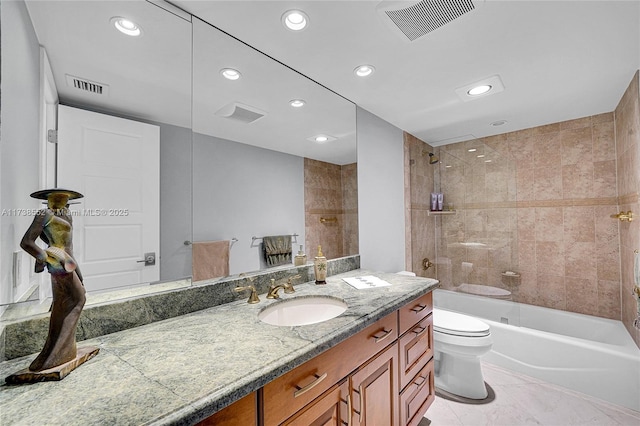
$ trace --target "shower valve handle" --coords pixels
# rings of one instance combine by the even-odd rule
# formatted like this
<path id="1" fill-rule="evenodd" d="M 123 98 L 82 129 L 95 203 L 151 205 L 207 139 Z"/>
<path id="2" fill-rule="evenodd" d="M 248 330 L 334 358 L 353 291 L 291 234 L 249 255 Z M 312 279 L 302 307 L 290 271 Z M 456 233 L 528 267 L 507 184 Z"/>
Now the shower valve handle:
<path id="1" fill-rule="evenodd" d="M 424 258 L 422 262 L 423 270 L 428 270 L 431 266 L 432 268 L 433 264 L 428 258 Z"/>

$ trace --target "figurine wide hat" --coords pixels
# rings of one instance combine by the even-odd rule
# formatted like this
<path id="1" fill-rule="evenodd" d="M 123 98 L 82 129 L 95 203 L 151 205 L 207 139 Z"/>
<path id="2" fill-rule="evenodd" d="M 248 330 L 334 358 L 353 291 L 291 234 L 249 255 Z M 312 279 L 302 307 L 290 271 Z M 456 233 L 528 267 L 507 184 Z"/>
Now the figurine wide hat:
<path id="1" fill-rule="evenodd" d="M 82 194 L 76 191 L 60 188 L 52 188 L 50 189 L 46 189 L 35 192 L 29 195 L 33 198 L 44 200 L 48 200 L 49 196 L 53 194 L 63 194 L 68 195 L 70 201 L 71 200 L 85 197 Z"/>

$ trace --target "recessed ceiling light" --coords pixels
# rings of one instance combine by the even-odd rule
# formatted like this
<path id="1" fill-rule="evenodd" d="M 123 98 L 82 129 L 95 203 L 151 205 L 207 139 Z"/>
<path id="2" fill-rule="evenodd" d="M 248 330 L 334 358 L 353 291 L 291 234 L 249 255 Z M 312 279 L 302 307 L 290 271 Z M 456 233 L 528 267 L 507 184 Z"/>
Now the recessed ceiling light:
<path id="1" fill-rule="evenodd" d="M 489 159 L 490 160 L 485 160 L 485 163 L 489 163 L 493 161 Z"/>
<path id="2" fill-rule="evenodd" d="M 304 29 L 309 24 L 309 19 L 307 15 L 303 12 L 299 10 L 289 10 L 282 15 L 282 21 L 286 28 L 293 31 L 300 31 Z"/>
<path id="3" fill-rule="evenodd" d="M 472 101 L 496 94 L 506 90 L 499 75 L 494 75 L 478 81 L 464 85 L 454 90 L 462 101 L 467 102 Z"/>
<path id="4" fill-rule="evenodd" d="M 475 148 L 472 148 L 468 149 L 468 152 L 475 152 L 478 150 Z"/>
<path id="5" fill-rule="evenodd" d="M 500 126 L 501 126 L 507 123 L 507 121 L 505 120 L 500 120 L 490 123 L 490 125 L 495 127 Z"/>
<path id="6" fill-rule="evenodd" d="M 299 108 L 305 105 L 306 103 L 304 100 L 300 99 L 294 99 L 289 102 L 291 106 L 295 108 Z"/>
<path id="7" fill-rule="evenodd" d="M 492 85 L 481 85 L 468 89 L 467 94 L 471 96 L 476 96 L 484 94 L 488 92 L 492 89 Z"/>
<path id="8" fill-rule="evenodd" d="M 477 155 L 477 158 L 483 158 L 486 156 L 483 154 L 479 154 L 481 155 Z"/>
<path id="9" fill-rule="evenodd" d="M 109 20 L 115 27 L 117 29 L 124 34 L 131 36 L 138 36 L 142 35 L 142 31 L 141 27 L 134 22 L 126 18 L 122 17 L 113 17 Z"/>
<path id="10" fill-rule="evenodd" d="M 325 134 L 321 134 L 307 138 L 307 140 L 318 143 L 324 143 L 336 140 L 336 138 L 332 136 Z"/>
<path id="11" fill-rule="evenodd" d="M 220 70 L 220 73 L 226 78 L 230 80 L 237 80 L 241 77 L 241 73 L 237 70 L 230 68 L 225 68 Z"/>
<path id="12" fill-rule="evenodd" d="M 375 71 L 375 67 L 371 65 L 361 65 L 356 68 L 355 67 L 354 73 L 359 77 L 366 77 L 370 75 Z"/>
<path id="13" fill-rule="evenodd" d="M 447 168 L 451 168 L 453 166 L 449 165 L 444 166 Z"/>

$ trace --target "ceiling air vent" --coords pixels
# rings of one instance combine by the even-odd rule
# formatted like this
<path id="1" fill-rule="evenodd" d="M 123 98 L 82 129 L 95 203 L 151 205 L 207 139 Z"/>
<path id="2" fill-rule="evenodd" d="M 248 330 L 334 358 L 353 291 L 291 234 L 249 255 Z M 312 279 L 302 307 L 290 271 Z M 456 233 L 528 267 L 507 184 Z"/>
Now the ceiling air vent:
<path id="1" fill-rule="evenodd" d="M 108 95 L 109 86 L 108 85 L 91 81 L 90 80 L 77 77 L 66 74 L 67 85 L 76 89 L 95 94 L 100 95 Z"/>
<path id="2" fill-rule="evenodd" d="M 420 1 L 382 1 L 376 8 L 387 24 L 395 31 L 401 34 L 411 42 L 426 34 L 450 22 L 466 13 L 475 9 L 474 3 L 470 0 L 424 0 Z"/>
<path id="3" fill-rule="evenodd" d="M 255 121 L 268 114 L 266 112 L 254 107 L 242 104 L 237 102 L 233 102 L 224 106 L 217 111 L 215 115 L 226 118 L 242 122 L 247 124 Z"/>

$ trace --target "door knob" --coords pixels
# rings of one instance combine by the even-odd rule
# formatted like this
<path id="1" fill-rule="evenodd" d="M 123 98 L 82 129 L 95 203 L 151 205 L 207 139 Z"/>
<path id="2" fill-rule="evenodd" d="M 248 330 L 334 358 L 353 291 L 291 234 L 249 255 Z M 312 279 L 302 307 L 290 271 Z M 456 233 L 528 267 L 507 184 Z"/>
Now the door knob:
<path id="1" fill-rule="evenodd" d="M 151 252 L 149 253 L 145 253 L 144 255 L 144 259 L 142 260 L 137 261 L 137 263 L 142 263 L 146 264 L 143 266 L 151 266 L 155 265 L 156 261 L 156 259 L 155 252 Z"/>

